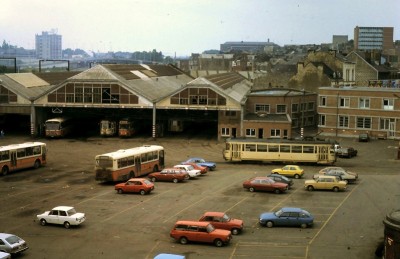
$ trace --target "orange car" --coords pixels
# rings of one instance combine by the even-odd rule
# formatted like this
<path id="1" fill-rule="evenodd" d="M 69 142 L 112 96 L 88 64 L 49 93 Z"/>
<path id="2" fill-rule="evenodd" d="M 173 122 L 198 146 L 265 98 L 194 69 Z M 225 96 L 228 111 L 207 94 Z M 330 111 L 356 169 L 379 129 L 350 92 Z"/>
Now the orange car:
<path id="1" fill-rule="evenodd" d="M 194 169 L 200 170 L 201 175 L 202 174 L 206 174 L 208 171 L 208 167 L 199 165 L 199 164 L 192 162 L 194 163 L 190 162 L 185 162 L 181 164 L 190 165 L 191 165 L 195 168 Z"/>
<path id="2" fill-rule="evenodd" d="M 214 243 L 215 246 L 220 247 L 230 242 L 232 238 L 231 232 L 227 230 L 220 229 L 216 229 L 213 225 L 208 222 L 190 221 L 178 221 L 170 232 L 170 236 L 182 244 L 186 244 L 190 241 L 195 242 Z"/>
<path id="3" fill-rule="evenodd" d="M 201 218 L 200 217 L 199 221 L 205 221 L 211 223 L 215 228 L 229 230 L 233 235 L 237 235 L 239 233 L 243 230 L 243 220 L 231 218 L 226 214 L 223 212 L 205 212 Z"/>
<path id="4" fill-rule="evenodd" d="M 139 194 L 144 195 L 150 193 L 153 189 L 154 191 L 154 184 L 150 181 L 148 179 L 142 178 L 132 178 L 127 181 L 128 182 L 122 183 L 118 183 L 120 184 L 115 185 L 115 190 L 120 194 L 130 192 L 137 193 L 141 193 Z"/>

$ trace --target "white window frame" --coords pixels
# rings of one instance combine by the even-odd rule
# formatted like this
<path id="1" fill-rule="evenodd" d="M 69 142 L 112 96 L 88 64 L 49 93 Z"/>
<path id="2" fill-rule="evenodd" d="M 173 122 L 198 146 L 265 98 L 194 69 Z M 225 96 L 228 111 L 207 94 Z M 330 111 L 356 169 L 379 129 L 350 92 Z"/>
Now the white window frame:
<path id="1" fill-rule="evenodd" d="M 348 128 L 349 126 L 349 116 L 347 116 L 339 115 L 338 122 L 338 127 L 341 128 Z"/>
<path id="2" fill-rule="evenodd" d="M 350 98 L 348 97 L 340 97 L 339 102 L 339 107 L 346 108 L 350 107 Z"/>
<path id="3" fill-rule="evenodd" d="M 230 128 L 221 128 L 221 136 L 230 136 Z"/>
<path id="4" fill-rule="evenodd" d="M 369 109 L 370 107 L 370 98 L 362 97 L 360 97 L 359 100 L 359 108 L 362 109 Z"/>
<path id="5" fill-rule="evenodd" d="M 276 107 L 276 113 L 279 114 L 285 114 L 287 110 L 287 105 L 283 104 L 277 104 Z M 284 108 L 284 111 L 282 112 L 280 108 Z"/>
<path id="6" fill-rule="evenodd" d="M 370 117 L 357 117 L 356 120 L 356 126 L 357 128 L 366 129 L 371 129 L 372 122 L 372 118 Z M 369 127 L 368 125 L 369 123 Z"/>
<path id="7" fill-rule="evenodd" d="M 325 107 L 327 104 L 327 97 L 325 96 L 320 96 L 319 101 L 319 106 L 321 106 Z"/>
<path id="8" fill-rule="evenodd" d="M 265 112 L 270 113 L 270 105 L 268 104 L 255 104 L 255 112 Z"/>
<path id="9" fill-rule="evenodd" d="M 326 126 L 326 115 L 324 114 L 320 114 L 319 117 L 319 126 Z"/>
<path id="10" fill-rule="evenodd" d="M 271 137 L 281 137 L 281 130 L 279 129 L 271 129 L 270 131 Z"/>
<path id="11" fill-rule="evenodd" d="M 248 128 L 244 131 L 246 132 L 246 137 L 256 137 L 256 130 L 253 128 Z"/>
<path id="12" fill-rule="evenodd" d="M 382 102 L 383 108 L 383 110 L 394 110 L 394 99 L 388 98 L 383 98 Z"/>

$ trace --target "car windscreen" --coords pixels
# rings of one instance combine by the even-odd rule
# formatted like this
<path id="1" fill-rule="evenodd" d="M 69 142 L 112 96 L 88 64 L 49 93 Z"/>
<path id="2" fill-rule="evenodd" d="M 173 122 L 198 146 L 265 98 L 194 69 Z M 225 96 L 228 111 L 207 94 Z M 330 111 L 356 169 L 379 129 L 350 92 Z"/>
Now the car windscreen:
<path id="1" fill-rule="evenodd" d="M 6 240 L 9 244 L 15 244 L 20 242 L 21 240 L 19 237 L 15 236 L 9 236 L 11 237 L 7 237 Z"/>

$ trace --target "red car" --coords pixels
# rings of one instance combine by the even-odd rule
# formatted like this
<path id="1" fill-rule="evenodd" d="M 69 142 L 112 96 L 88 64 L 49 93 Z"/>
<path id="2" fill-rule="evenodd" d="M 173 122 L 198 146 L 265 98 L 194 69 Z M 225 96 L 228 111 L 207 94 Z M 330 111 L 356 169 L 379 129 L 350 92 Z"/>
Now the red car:
<path id="1" fill-rule="evenodd" d="M 201 175 L 202 174 L 206 174 L 208 171 L 208 167 L 199 165 L 199 164 L 192 162 L 194 163 L 188 162 L 184 162 L 181 164 L 190 165 L 191 165 L 195 168 L 193 169 L 200 170 Z"/>
<path id="2" fill-rule="evenodd" d="M 200 217 L 199 221 L 205 221 L 211 223 L 215 228 L 229 230 L 233 235 L 237 235 L 239 233 L 243 230 L 243 220 L 231 218 L 226 214 L 223 212 L 205 212 L 201 218 Z"/>
<path id="3" fill-rule="evenodd" d="M 276 182 L 273 180 L 267 177 L 256 177 L 245 181 L 242 186 L 252 192 L 257 191 L 267 191 L 277 193 L 277 194 L 285 192 L 288 190 L 288 184 L 284 183 Z"/>
<path id="4" fill-rule="evenodd" d="M 122 183 L 118 183 L 120 184 L 115 185 L 115 189 L 119 194 L 131 192 L 134 193 L 139 193 L 142 195 L 149 194 L 153 189 L 154 191 L 154 184 L 150 181 L 148 179 L 142 178 L 132 178 L 127 181 L 128 182 Z"/>
<path id="5" fill-rule="evenodd" d="M 171 181 L 175 183 L 185 180 L 189 179 L 189 175 L 185 170 L 176 168 L 165 168 L 160 172 L 156 172 L 148 174 L 149 179 L 154 182 L 157 181 Z"/>

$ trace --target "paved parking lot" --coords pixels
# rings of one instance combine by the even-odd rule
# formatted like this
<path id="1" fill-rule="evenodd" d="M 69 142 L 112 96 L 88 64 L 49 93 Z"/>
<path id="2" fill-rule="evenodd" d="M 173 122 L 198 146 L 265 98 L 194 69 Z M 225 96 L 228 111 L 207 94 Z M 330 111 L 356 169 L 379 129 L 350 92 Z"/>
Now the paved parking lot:
<path id="1" fill-rule="evenodd" d="M 243 181 L 254 176 L 264 176 L 272 169 L 283 165 L 259 164 L 233 164 L 224 162 L 222 156 L 223 143 L 208 139 L 192 139 L 175 137 L 155 140 L 143 138 L 123 140 L 116 138 L 102 138 L 50 140 L 39 139 L 48 145 L 48 165 L 37 170 L 25 170 L 0 178 L 0 231 L 15 234 L 25 239 L 30 247 L 20 258 L 152 258 L 159 253 L 185 254 L 187 258 L 364 258 L 375 258 L 374 253 L 377 244 L 383 236 L 383 218 L 389 212 L 400 207 L 400 198 L 398 170 L 400 161 L 396 159 L 398 141 L 388 140 L 374 140 L 368 143 L 359 143 L 352 139 L 337 139 L 342 145 L 355 147 L 359 153 L 359 157 L 348 159 L 339 159 L 337 165 L 359 173 L 360 179 L 358 183 L 349 185 L 348 191 L 336 193 L 324 191 L 307 192 L 303 188 L 304 179 L 295 179 L 294 188 L 284 194 L 249 192 L 242 188 Z M 167 166 L 177 164 L 191 156 L 200 156 L 217 163 L 217 170 L 193 180 L 178 184 L 162 182 L 155 182 L 155 191 L 145 196 L 131 194 L 117 195 L 112 184 L 99 184 L 94 179 L 94 155 L 143 144 L 159 144 L 165 146 Z M 234 236 L 231 244 L 220 248 L 211 245 L 195 244 L 181 245 L 169 238 L 169 232 L 175 222 L 181 219 L 197 219 L 206 211 L 222 211 L 235 218 L 244 219 L 245 229 L 242 234 Z M 316 218 L 314 228 L 263 228 L 258 225 L 259 213 L 278 209 L 284 206 L 301 207 L 311 212 Z M 61 226 L 41 226 L 34 216 L 59 205 L 75 206 L 78 211 L 86 213 L 87 219 L 80 227 L 65 229 Z M 9 137 L 0 140 L 1 144 L 20 143 L 31 139 L 19 136 Z M 311 178 L 322 166 L 302 165 L 306 172 L 305 178 Z"/>

